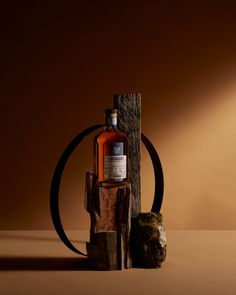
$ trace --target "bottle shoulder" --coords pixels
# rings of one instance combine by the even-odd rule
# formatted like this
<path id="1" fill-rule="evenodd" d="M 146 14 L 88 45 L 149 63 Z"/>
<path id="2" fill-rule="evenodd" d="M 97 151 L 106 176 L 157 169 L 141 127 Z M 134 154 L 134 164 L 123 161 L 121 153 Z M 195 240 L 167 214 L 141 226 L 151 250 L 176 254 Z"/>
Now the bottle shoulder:
<path id="1" fill-rule="evenodd" d="M 113 129 L 115 128 L 111 129 L 105 129 L 103 130 L 95 136 L 94 141 L 100 143 L 110 142 L 119 141 L 128 141 L 127 134 L 117 129 Z"/>

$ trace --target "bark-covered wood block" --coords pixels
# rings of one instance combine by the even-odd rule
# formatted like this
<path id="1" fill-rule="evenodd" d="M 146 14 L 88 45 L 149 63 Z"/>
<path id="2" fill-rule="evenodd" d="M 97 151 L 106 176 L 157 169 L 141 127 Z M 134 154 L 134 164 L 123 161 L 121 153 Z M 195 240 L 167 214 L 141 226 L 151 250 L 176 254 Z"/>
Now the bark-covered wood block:
<path id="1" fill-rule="evenodd" d="M 116 218 L 117 222 L 117 250 L 118 268 L 120 269 L 124 269 L 131 268 L 132 266 L 130 246 L 130 241 L 131 219 L 131 208 L 132 200 L 130 192 L 130 187 L 125 187 L 127 188 L 119 188 L 117 192 L 117 214 Z"/>
<path id="2" fill-rule="evenodd" d="M 91 219 L 91 228 L 93 233 L 97 233 L 107 231 L 116 231 L 118 222 L 117 221 L 117 195 L 118 189 L 120 190 L 124 188 L 125 190 L 126 197 L 129 198 L 130 192 L 130 184 L 127 182 L 114 184 L 116 183 L 96 183 L 96 176 L 91 173 L 86 173 L 86 189 L 85 206 L 86 210 L 90 213 Z"/>
<path id="3" fill-rule="evenodd" d="M 132 202 L 129 183 L 114 184 L 96 183 L 96 178 L 94 174 L 88 173 L 86 175 L 86 188 L 85 207 L 90 214 L 91 225 L 90 230 L 90 241 L 87 245 L 87 251 L 89 260 L 92 267 L 96 269 L 105 270 L 123 269 L 131 267 L 130 251 L 129 242 L 131 223 L 131 206 Z"/>
<path id="4" fill-rule="evenodd" d="M 93 241 L 88 243 L 86 243 L 86 247 L 90 266 L 92 269 L 101 270 L 117 270 L 118 268 L 117 251 L 117 232 L 115 231 L 112 231 L 108 232 L 103 232 L 97 233 L 93 235 Z"/>
<path id="5" fill-rule="evenodd" d="M 114 102 L 114 106 L 118 111 L 118 128 L 126 133 L 128 137 L 129 146 L 128 165 L 128 178 L 131 185 L 132 194 L 134 198 L 132 204 L 132 217 L 136 217 L 141 210 L 140 184 L 140 154 L 141 132 L 141 93 L 121 93 L 119 94 L 114 94 L 113 98 Z"/>
<path id="6" fill-rule="evenodd" d="M 131 243 L 133 263 L 133 267 L 153 268 L 160 267 L 162 262 L 165 260 L 166 255 L 167 241 L 166 236 L 165 229 L 163 225 L 161 213 L 147 212 L 149 213 L 140 213 L 137 218 L 133 219 L 132 227 L 131 232 Z"/>

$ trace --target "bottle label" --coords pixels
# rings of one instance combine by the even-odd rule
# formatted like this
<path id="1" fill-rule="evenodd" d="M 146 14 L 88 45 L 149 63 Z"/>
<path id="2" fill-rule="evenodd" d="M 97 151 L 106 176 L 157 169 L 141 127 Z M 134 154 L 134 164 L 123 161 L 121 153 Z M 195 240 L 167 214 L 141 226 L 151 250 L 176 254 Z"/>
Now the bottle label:
<path id="1" fill-rule="evenodd" d="M 104 156 L 104 178 L 107 179 L 118 181 L 122 180 L 126 178 L 126 169 L 127 159 L 125 154 L 124 156 L 124 146 L 123 142 L 116 142 L 109 145 L 109 155 Z"/>

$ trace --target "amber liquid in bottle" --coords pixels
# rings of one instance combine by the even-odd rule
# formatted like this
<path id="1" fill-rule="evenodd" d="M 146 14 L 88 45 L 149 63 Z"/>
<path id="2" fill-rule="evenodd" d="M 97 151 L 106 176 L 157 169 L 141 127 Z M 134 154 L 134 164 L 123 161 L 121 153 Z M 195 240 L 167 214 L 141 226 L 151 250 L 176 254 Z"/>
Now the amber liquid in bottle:
<path id="1" fill-rule="evenodd" d="M 127 180 L 128 141 L 127 135 L 123 132 L 117 129 L 117 110 L 113 109 L 105 111 L 106 115 L 105 124 L 104 130 L 99 133 L 94 139 L 94 172 L 97 176 L 97 181 L 101 183 L 118 183 L 123 182 Z"/>

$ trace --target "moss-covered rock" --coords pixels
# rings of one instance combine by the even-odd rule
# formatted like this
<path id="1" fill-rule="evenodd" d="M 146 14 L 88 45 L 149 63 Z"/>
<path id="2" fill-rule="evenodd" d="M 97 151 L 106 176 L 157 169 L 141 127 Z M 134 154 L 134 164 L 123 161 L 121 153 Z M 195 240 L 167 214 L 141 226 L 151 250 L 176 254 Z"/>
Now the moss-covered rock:
<path id="1" fill-rule="evenodd" d="M 162 214 L 158 213 L 149 212 L 147 213 L 141 213 L 134 219 L 132 223 L 131 236 L 131 245 L 133 256 L 133 266 L 136 267 L 153 268 L 160 267 L 162 262 L 165 260 L 167 243 L 165 229 L 163 225 L 163 221 Z"/>

